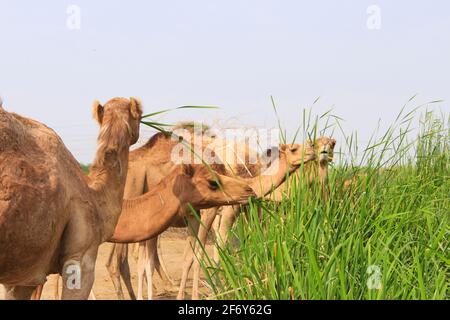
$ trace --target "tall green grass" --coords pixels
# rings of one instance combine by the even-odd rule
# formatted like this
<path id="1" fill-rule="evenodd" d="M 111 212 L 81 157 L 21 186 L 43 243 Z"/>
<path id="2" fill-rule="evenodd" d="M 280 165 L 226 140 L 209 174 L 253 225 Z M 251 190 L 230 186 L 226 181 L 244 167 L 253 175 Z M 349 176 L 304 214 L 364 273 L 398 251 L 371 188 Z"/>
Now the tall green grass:
<path id="1" fill-rule="evenodd" d="M 383 134 L 372 138 L 364 150 L 358 150 L 357 135 L 351 135 L 339 141 L 341 157 L 331 169 L 328 184 L 329 200 L 322 199 L 319 186 L 307 186 L 300 182 L 293 186 L 291 196 L 278 203 L 267 201 L 251 202 L 246 211 L 240 215 L 230 235 L 233 240 L 225 247 L 220 249 L 221 263 L 217 267 L 207 258 L 202 264 L 212 290 L 210 298 L 219 299 L 448 299 L 449 273 L 449 241 L 450 183 L 449 120 L 427 113 L 420 121 L 420 130 L 413 135 L 414 112 L 404 114 L 403 110 L 394 124 Z M 344 180 L 353 178 L 350 188 L 344 189 Z M 309 132 L 309 136 L 315 136 L 317 132 Z M 315 124 L 314 131 L 320 132 Z"/>

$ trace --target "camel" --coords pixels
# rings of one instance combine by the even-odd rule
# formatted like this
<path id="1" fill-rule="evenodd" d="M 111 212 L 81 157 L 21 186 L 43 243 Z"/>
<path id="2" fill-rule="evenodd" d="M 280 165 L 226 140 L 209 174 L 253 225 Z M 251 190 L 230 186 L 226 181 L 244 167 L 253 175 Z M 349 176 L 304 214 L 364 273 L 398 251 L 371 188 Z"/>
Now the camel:
<path id="1" fill-rule="evenodd" d="M 336 142 L 336 140 L 329 137 L 323 136 L 316 139 L 313 144 L 311 141 L 307 142 L 313 146 L 316 157 L 316 161 L 312 161 L 306 164 L 302 170 L 297 171 L 291 176 L 289 180 L 282 184 L 272 193 L 265 198 L 268 200 L 278 202 L 282 201 L 283 197 L 289 197 L 290 191 L 290 185 L 296 181 L 301 181 L 309 185 L 318 182 L 322 188 L 322 193 L 325 198 L 328 198 L 326 187 L 326 180 L 328 176 L 328 164 L 333 161 L 334 155 L 334 149 Z"/>
<path id="2" fill-rule="evenodd" d="M 184 220 L 191 211 L 224 205 L 247 203 L 249 197 L 255 196 L 253 189 L 242 179 L 230 177 L 218 173 L 219 171 L 224 172 L 224 165 L 211 165 L 209 169 L 208 165 L 186 165 L 182 164 L 175 167 L 172 172 L 151 190 L 143 195 L 130 199 L 124 199 L 122 212 L 114 232 L 108 241 L 115 243 L 132 243 L 144 241 L 155 237 L 172 225 Z"/>
<path id="3" fill-rule="evenodd" d="M 113 235 L 121 211 L 128 164 L 129 147 L 138 140 L 140 119 L 142 114 L 142 105 L 134 98 L 115 98 L 110 100 L 103 106 L 98 102 L 93 103 L 93 115 L 100 127 L 96 154 L 89 175 L 85 177 L 81 167 L 54 131 L 41 123 L 6 111 L 0 105 L 0 282 L 6 287 L 6 299 L 29 299 L 37 287 L 45 283 L 47 275 L 57 273 L 61 274 L 63 279 L 62 299 L 87 299 L 93 285 L 95 264 L 99 245 Z"/>

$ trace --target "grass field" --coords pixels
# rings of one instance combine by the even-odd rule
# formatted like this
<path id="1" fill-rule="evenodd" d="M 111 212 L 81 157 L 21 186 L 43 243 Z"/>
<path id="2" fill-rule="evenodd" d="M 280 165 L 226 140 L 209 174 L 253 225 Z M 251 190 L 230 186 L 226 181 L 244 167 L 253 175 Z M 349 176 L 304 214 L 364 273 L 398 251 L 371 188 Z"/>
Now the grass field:
<path id="1" fill-rule="evenodd" d="M 295 184 L 291 196 L 280 203 L 253 202 L 246 213 L 242 213 L 231 232 L 234 239 L 228 246 L 220 250 L 221 264 L 216 268 L 210 260 L 202 263 L 214 292 L 213 299 L 447 299 L 449 282 L 449 242 L 450 184 L 449 120 L 442 116 L 438 116 L 428 113 L 421 119 L 415 134 L 411 135 L 413 126 L 418 120 L 410 113 L 405 115 L 400 114 L 395 123 L 377 139 L 373 138 L 365 149 L 356 155 L 357 142 L 355 135 L 338 142 L 341 150 L 330 173 L 328 184 L 329 200 L 323 200 L 319 186 L 311 188 L 300 183 Z M 344 180 L 354 178 L 348 190 L 343 187 Z M 261 219 L 258 213 L 259 209 L 264 210 Z"/>

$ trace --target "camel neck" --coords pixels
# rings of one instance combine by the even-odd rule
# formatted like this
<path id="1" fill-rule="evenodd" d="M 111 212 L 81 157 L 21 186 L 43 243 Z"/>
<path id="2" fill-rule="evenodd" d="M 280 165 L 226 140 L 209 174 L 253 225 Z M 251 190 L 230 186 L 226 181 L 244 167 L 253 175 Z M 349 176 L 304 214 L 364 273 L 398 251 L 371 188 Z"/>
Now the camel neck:
<path id="1" fill-rule="evenodd" d="M 115 150 L 108 149 L 108 151 L 98 150 L 96 156 L 95 160 L 90 169 L 88 180 L 89 185 L 97 200 L 97 208 L 99 217 L 102 222 L 102 237 L 104 241 L 112 234 L 121 212 L 128 165 L 129 145 L 126 145 Z"/>
<path id="2" fill-rule="evenodd" d="M 112 236 L 108 241 L 118 243 L 127 243 L 138 242 L 150 239 L 158 235 L 168 228 L 181 210 L 181 203 L 179 199 L 173 192 L 176 179 L 169 176 L 147 193 L 141 196 L 131 199 L 124 200 L 121 214 L 114 232 Z"/>
<path id="3" fill-rule="evenodd" d="M 286 178 L 288 173 L 292 173 L 298 167 L 293 167 L 289 165 L 286 157 L 285 153 L 280 151 L 278 158 L 273 161 L 267 169 L 258 176 L 250 179 L 246 179 L 251 187 L 255 192 L 258 198 L 265 196 L 284 182 Z"/>
<path id="4" fill-rule="evenodd" d="M 318 168 L 318 173 L 320 181 L 323 184 L 325 184 L 327 176 L 328 176 L 328 163 L 326 162 L 320 162 Z"/>

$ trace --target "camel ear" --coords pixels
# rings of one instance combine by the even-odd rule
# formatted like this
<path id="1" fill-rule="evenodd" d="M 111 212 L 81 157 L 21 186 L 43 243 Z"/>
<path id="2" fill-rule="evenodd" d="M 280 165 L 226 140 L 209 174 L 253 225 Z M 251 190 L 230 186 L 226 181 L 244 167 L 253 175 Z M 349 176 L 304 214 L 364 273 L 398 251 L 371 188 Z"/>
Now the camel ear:
<path id="1" fill-rule="evenodd" d="M 333 148 L 334 148 L 336 144 L 336 140 L 335 139 L 331 139 L 331 143 Z"/>
<path id="2" fill-rule="evenodd" d="M 134 119 L 140 119 L 143 111 L 142 108 L 142 103 L 137 99 L 133 97 L 131 97 L 130 99 L 131 109 L 130 107 L 131 114 Z"/>
<path id="3" fill-rule="evenodd" d="M 100 102 L 96 100 L 93 104 L 92 107 L 92 115 L 95 120 L 101 125 L 102 123 L 104 111 L 104 109 Z"/>

